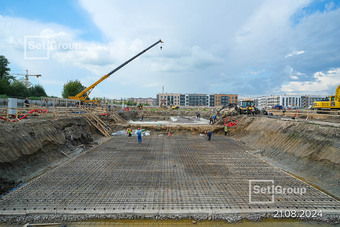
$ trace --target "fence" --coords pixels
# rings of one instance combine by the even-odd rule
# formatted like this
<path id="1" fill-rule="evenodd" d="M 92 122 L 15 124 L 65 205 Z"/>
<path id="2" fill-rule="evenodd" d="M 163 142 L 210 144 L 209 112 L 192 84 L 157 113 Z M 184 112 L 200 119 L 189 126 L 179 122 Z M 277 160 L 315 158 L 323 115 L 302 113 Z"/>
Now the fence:
<path id="1" fill-rule="evenodd" d="M 279 110 L 272 109 L 268 111 L 272 112 L 275 115 L 290 117 L 298 119 L 298 118 L 311 119 L 320 119 L 335 118 L 339 118 L 340 121 L 340 111 L 330 110 L 308 110 L 304 109 L 292 110 L 285 110 L 287 111 Z"/>

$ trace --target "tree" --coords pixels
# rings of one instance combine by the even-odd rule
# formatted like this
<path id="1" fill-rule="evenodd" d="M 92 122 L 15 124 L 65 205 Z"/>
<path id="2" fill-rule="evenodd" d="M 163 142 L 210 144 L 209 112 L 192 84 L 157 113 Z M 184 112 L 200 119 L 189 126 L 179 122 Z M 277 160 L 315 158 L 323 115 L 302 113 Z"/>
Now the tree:
<path id="1" fill-rule="evenodd" d="M 29 88 L 30 96 L 41 97 L 46 97 L 47 95 L 45 89 L 40 85 L 35 85 L 33 86 L 32 86 Z"/>
<path id="2" fill-rule="evenodd" d="M 9 76 L 9 74 L 10 68 L 8 68 L 8 64 L 10 64 L 10 63 L 5 56 L 1 55 L 0 56 L 0 79 L 3 79 Z"/>
<path id="3" fill-rule="evenodd" d="M 65 84 L 64 84 L 62 93 L 62 97 L 64 98 L 68 98 L 70 96 L 75 96 L 85 89 L 86 89 L 86 87 L 82 85 L 80 81 L 76 80 L 74 81 L 69 81 Z"/>
<path id="4" fill-rule="evenodd" d="M 4 78 L 5 79 L 0 79 L 0 94 L 7 94 L 5 95 L 9 94 L 10 90 L 10 81 Z"/>
<path id="5" fill-rule="evenodd" d="M 11 79 L 14 79 L 14 77 L 9 75 L 10 68 L 8 66 L 9 62 L 10 63 L 6 58 L 5 56 L 1 55 L 0 56 L 0 94 L 9 94 L 10 90 L 11 90 L 10 87 Z"/>
<path id="6" fill-rule="evenodd" d="M 25 85 L 25 84 L 20 81 L 16 80 L 15 80 L 10 84 L 10 88 L 9 95 L 13 97 L 28 97 L 30 94 L 29 90 Z"/>

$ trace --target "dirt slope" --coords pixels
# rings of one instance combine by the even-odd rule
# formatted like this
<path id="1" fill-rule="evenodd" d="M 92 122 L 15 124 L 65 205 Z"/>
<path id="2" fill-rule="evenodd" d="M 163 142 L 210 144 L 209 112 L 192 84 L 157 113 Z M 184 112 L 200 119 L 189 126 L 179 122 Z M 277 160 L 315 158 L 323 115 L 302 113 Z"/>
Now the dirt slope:
<path id="1" fill-rule="evenodd" d="M 41 121 L 40 120 L 12 123 L 4 123 L 0 124 L 0 194 L 19 183 L 27 180 L 60 163 L 79 153 L 84 149 L 83 145 L 93 142 L 95 134 L 95 130 L 91 129 L 84 119 L 80 118 L 70 118 L 66 119 L 54 120 L 50 119 Z M 78 146 L 82 144 L 82 148 Z"/>
<path id="2" fill-rule="evenodd" d="M 322 188 L 339 198 L 340 194 L 340 128 L 312 123 L 300 122 L 275 119 L 264 117 L 242 117 L 240 121 L 239 125 L 232 130 L 232 134 L 252 148 L 256 150 L 258 155 L 286 170 L 294 174 L 304 178 L 309 182 Z"/>

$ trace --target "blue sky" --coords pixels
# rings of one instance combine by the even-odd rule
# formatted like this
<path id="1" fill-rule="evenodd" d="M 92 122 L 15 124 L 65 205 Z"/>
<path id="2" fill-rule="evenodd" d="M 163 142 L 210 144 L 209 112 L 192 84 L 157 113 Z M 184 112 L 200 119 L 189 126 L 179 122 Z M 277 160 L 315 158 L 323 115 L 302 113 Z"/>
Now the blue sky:
<path id="1" fill-rule="evenodd" d="M 66 26 L 70 28 L 76 29 L 81 31 L 79 38 L 90 41 L 93 40 L 102 41 L 102 33 L 98 30 L 96 26 L 92 21 L 88 13 L 80 8 L 78 1 L 72 0 L 67 1 L 53 0 L 27 0 L 17 0 L 13 1 L 2 1 L 0 4 L 1 5 L 0 12 L 1 15 L 15 17 L 20 17 L 44 23 L 55 23 L 60 24 Z"/>
<path id="2" fill-rule="evenodd" d="M 252 0 L 232 1 L 214 0 L 210 1 L 196 0 L 173 0 L 117 1 L 113 0 L 45 1 L 41 0 L 29 1 L 0 1 L 0 53 L 9 59 L 14 73 L 24 73 L 27 68 L 31 74 L 43 74 L 40 78 L 32 78 L 30 82 L 42 84 L 49 95 L 61 96 L 63 84 L 70 80 L 78 79 L 87 87 L 125 61 L 161 38 L 165 41 L 162 51 L 157 46 L 129 64 L 96 87 L 91 95 L 110 98 L 131 97 L 155 97 L 164 84 L 166 92 L 199 93 L 237 93 L 242 97 L 250 97 L 277 94 L 333 94 L 340 80 L 340 1 L 284 0 Z M 26 36 L 37 36 L 48 42 L 60 44 L 58 48 L 49 51 L 48 59 L 30 59 L 47 51 L 28 50 L 28 44 L 33 38 Z"/>

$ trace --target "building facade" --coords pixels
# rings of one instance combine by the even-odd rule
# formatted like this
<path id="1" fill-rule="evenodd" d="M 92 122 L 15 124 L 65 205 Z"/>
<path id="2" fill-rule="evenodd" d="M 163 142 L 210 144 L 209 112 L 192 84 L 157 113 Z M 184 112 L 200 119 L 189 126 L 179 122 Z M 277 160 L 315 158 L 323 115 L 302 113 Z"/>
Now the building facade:
<path id="1" fill-rule="evenodd" d="M 144 104 L 148 104 L 152 106 L 156 106 L 157 102 L 158 101 L 154 98 L 149 97 L 147 98 L 136 98 L 130 97 L 132 98 L 127 98 L 127 102 L 128 101 L 136 102 L 137 104 L 141 103 Z"/>
<path id="2" fill-rule="evenodd" d="M 326 96 L 310 95 L 303 95 L 305 96 L 301 96 L 301 104 L 302 108 L 309 108 L 307 107 L 312 106 L 314 101 L 319 101 L 323 100 L 327 98 Z"/>
<path id="3" fill-rule="evenodd" d="M 296 107 L 299 108 L 308 108 L 315 101 L 321 100 L 325 98 L 324 96 L 312 95 L 301 95 L 303 96 L 295 95 L 278 95 L 274 96 L 267 96 L 256 98 L 254 98 L 254 101 L 255 105 L 261 108 L 272 108 L 276 105 L 280 105 L 286 108 Z"/>
<path id="4" fill-rule="evenodd" d="M 176 93 L 159 93 L 161 94 L 157 94 L 156 99 L 156 105 L 161 106 L 165 106 L 180 105 L 182 100 L 182 104 L 184 100 L 184 97 L 180 95 L 182 94 Z"/>
<path id="5" fill-rule="evenodd" d="M 238 95 L 236 94 L 215 94 L 214 97 L 214 106 L 223 106 L 227 105 L 231 103 L 233 104 L 237 104 L 238 102 Z"/>
<path id="6" fill-rule="evenodd" d="M 158 106 L 169 106 L 173 105 L 184 106 L 205 106 L 209 107 L 216 106 L 222 106 L 226 105 L 230 103 L 236 103 L 237 105 L 238 95 L 236 94 L 190 94 L 168 93 L 159 93 L 161 94 L 157 94 L 156 101 Z"/>

